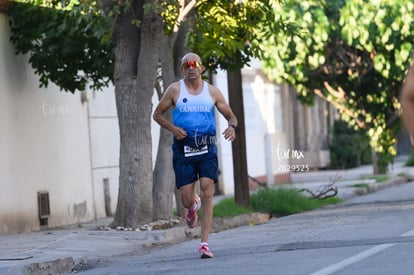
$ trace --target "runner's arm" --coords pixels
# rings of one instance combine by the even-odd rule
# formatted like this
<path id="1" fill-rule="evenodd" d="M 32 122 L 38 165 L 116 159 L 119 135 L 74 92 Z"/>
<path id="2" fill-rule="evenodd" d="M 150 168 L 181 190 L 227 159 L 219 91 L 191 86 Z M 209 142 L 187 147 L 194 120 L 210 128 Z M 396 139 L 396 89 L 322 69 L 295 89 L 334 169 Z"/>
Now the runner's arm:
<path id="1" fill-rule="evenodd" d="M 216 106 L 219 112 L 227 119 L 228 123 L 228 127 L 224 130 L 223 134 L 226 140 L 234 141 L 236 137 L 236 133 L 235 129 L 236 129 L 238 125 L 238 121 L 232 110 L 226 101 L 226 100 L 223 95 L 217 87 L 211 86 L 211 92 L 216 102 Z"/>
<path id="2" fill-rule="evenodd" d="M 160 100 L 153 114 L 153 119 L 162 127 L 168 130 L 173 134 L 176 139 L 180 140 L 186 137 L 187 135 L 186 131 L 183 129 L 174 125 L 165 118 L 164 113 L 170 109 L 171 107 L 175 105 L 175 98 L 179 92 L 179 88 L 177 88 L 177 83 L 174 83 L 169 86 L 164 94 Z"/>

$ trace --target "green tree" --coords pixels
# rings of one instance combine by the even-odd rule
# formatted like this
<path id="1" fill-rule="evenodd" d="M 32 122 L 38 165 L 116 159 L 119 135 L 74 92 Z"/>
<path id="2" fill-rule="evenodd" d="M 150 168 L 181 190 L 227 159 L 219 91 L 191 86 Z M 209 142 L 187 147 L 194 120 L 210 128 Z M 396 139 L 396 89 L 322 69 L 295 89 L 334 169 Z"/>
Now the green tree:
<path id="1" fill-rule="evenodd" d="M 411 0 L 393 1 L 369 1 L 347 0 L 337 1 L 312 0 L 305 1 L 287 0 L 280 14 L 283 20 L 290 20 L 296 23 L 301 30 L 297 36 L 286 33 L 279 33 L 275 40 L 267 40 L 264 62 L 266 74 L 277 82 L 287 83 L 297 89 L 300 100 L 311 105 L 316 94 L 336 106 L 343 118 L 352 126 L 364 129 L 369 136 L 371 145 L 379 156 L 379 165 L 385 168 L 393 159 L 395 153 L 396 133 L 399 129 L 399 92 L 405 72 L 409 64 L 414 32 L 413 4 Z"/>
<path id="2" fill-rule="evenodd" d="M 114 43 L 110 38 L 111 22 L 95 12 L 85 10 L 84 6 L 68 6 L 64 8 L 59 5 L 43 6 L 32 3 L 15 2 L 8 9 L 10 20 L 11 33 L 10 40 L 14 44 L 17 54 L 29 54 L 29 62 L 39 76 L 40 87 L 46 87 L 52 81 L 64 91 L 73 93 L 77 90 L 82 91 L 88 88 L 98 90 L 113 82 L 114 60 Z"/>
<path id="3" fill-rule="evenodd" d="M 112 3 L 112 7 L 105 7 L 106 1 L 102 1 L 101 5 L 107 15 L 114 18 L 115 63 L 114 76 L 116 102 L 117 108 L 120 133 L 119 189 L 116 212 L 112 226 L 121 225 L 127 227 L 137 228 L 140 224 L 152 221 L 153 213 L 152 186 L 153 182 L 152 165 L 151 119 L 152 107 L 152 98 L 159 58 L 159 42 L 162 36 L 162 16 L 151 8 L 157 1 L 134 1 L 128 2 L 117 11 L 117 5 Z M 150 9 L 145 10 L 146 5 L 149 5 Z"/>

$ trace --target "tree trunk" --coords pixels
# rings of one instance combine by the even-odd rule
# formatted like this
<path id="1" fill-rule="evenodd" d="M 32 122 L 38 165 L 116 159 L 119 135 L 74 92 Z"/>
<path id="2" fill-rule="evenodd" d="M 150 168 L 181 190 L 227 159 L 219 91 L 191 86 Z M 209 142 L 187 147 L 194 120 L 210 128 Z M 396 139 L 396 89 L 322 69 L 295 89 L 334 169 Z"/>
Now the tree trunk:
<path id="1" fill-rule="evenodd" d="M 372 148 L 371 150 L 372 156 L 373 174 L 376 175 L 382 175 L 387 174 L 388 170 L 388 163 L 381 160 L 381 154 L 377 152 Z"/>
<path id="2" fill-rule="evenodd" d="M 236 69 L 232 71 L 228 70 L 227 76 L 228 80 L 229 104 L 238 120 L 238 126 L 236 130 L 236 138 L 232 145 L 234 178 L 235 190 L 235 201 L 240 205 L 249 208 L 250 202 L 247 165 L 246 144 L 244 116 L 244 108 L 243 99 L 242 80 L 241 69 Z"/>
<path id="3" fill-rule="evenodd" d="M 135 228 L 144 223 L 152 221 L 152 162 L 151 129 L 152 97 L 159 57 L 159 52 L 156 48 L 162 33 L 162 21 L 159 15 L 151 13 L 143 13 L 142 2 L 140 7 L 133 7 L 134 12 L 124 12 L 118 15 L 114 32 L 116 44 L 115 55 L 115 89 L 120 135 L 120 156 L 119 165 L 120 169 L 119 182 L 119 191 L 116 212 L 111 227 L 119 226 Z M 141 24 L 139 29 L 131 23 L 136 18 L 140 19 Z"/>
<path id="4" fill-rule="evenodd" d="M 154 220 L 163 219 L 167 219 L 172 216 L 173 208 L 173 197 L 175 186 L 175 176 L 172 165 L 172 151 L 171 146 L 173 139 L 173 134 L 161 126 L 156 162 L 154 170 L 153 187 L 153 199 L 154 207 L 153 216 Z M 175 80 L 174 67 L 174 63 L 170 38 L 164 35 L 160 42 L 161 45 L 160 56 L 162 72 L 162 81 L 164 90 Z M 170 110 L 164 114 L 167 120 L 171 122 L 172 120 L 172 111 Z"/>
<path id="5" fill-rule="evenodd" d="M 185 217 L 185 209 L 182 204 L 180 191 L 175 186 L 175 176 L 172 165 L 172 147 L 173 136 L 168 130 L 161 128 L 156 163 L 154 170 L 153 200 L 154 206 L 153 216 L 155 220 L 168 218 L 172 215 L 173 201 L 173 194 L 175 195 L 177 216 Z M 180 71 L 181 59 L 187 51 L 185 44 L 185 34 L 188 30 L 189 22 L 182 21 L 178 33 L 174 33 L 169 36 L 164 36 L 161 42 L 160 58 L 162 67 L 162 81 L 164 90 L 173 82 L 178 80 L 181 76 Z M 165 115 L 168 121 L 172 121 L 172 114 L 170 109 Z"/>
<path id="6" fill-rule="evenodd" d="M 171 144 L 173 139 L 172 134 L 167 130 L 161 127 L 160 132 L 160 138 L 158 146 L 158 150 L 156 160 L 156 164 L 154 168 L 153 189 L 153 206 L 154 204 L 153 217 L 154 220 L 165 219 L 171 218 L 173 213 L 173 197 L 175 186 L 175 177 L 172 165 L 172 153 Z M 164 116 L 169 120 L 171 120 L 171 111 L 168 111 Z"/>
<path id="7" fill-rule="evenodd" d="M 195 25 L 192 19 L 194 17 L 194 13 L 192 12 L 187 16 L 187 20 L 181 22 L 180 27 L 176 41 L 173 48 L 174 48 L 173 54 L 175 63 L 174 64 L 174 70 L 176 78 L 177 79 L 181 78 L 181 74 L 180 70 L 182 57 L 189 51 L 185 44 L 186 35 L 191 25 Z M 175 193 L 176 205 L 177 215 L 181 217 L 185 217 L 186 210 L 183 205 L 181 199 L 181 194 L 179 190 L 175 188 Z"/>

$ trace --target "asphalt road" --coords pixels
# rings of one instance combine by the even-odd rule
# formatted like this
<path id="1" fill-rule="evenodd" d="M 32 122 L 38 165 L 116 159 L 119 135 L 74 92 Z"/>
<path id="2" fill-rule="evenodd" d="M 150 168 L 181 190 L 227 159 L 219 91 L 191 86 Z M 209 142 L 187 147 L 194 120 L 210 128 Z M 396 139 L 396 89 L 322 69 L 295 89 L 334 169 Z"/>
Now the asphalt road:
<path id="1" fill-rule="evenodd" d="M 310 212 L 273 219 L 262 225 L 246 226 L 213 234 L 210 238 L 210 246 L 216 257 L 212 259 L 200 259 L 197 251 L 199 240 L 188 241 L 167 247 L 154 249 L 147 255 L 126 255 L 110 259 L 105 259 L 78 272 L 82 274 L 270 274 L 294 275 L 307 274 L 319 275 L 326 274 L 414 274 L 414 201 L 414 182 L 385 189 L 375 193 L 351 199 L 340 205 Z"/>

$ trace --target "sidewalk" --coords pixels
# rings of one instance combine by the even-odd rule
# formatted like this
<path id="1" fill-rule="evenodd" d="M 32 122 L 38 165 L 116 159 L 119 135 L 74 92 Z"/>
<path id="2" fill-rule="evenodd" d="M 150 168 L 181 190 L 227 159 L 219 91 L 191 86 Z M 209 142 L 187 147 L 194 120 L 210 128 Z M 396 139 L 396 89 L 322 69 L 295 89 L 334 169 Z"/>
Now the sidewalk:
<path id="1" fill-rule="evenodd" d="M 70 273 L 75 267 L 97 262 L 101 258 L 123 255 L 133 252 L 135 254 L 144 253 L 153 246 L 165 244 L 171 244 L 199 237 L 200 233 L 200 228 L 189 229 L 183 224 L 178 225 L 171 228 L 162 230 L 132 231 L 106 230 L 105 227 L 112 221 L 108 218 L 79 225 L 67 226 L 57 229 L 53 229 L 37 232 L 7 235 L 0 236 L 0 274 L 47 274 Z M 397 159 L 388 174 L 391 179 L 382 183 L 376 183 L 374 179 L 369 178 L 372 174 L 372 165 L 362 166 L 354 169 L 335 171 L 315 171 L 292 175 L 292 187 L 314 189 L 332 182 L 333 179 L 340 177 L 336 184 L 338 188 L 338 196 L 345 199 L 367 192 L 372 192 L 393 185 L 401 184 L 407 182 L 407 178 L 400 175 L 414 176 L 414 168 L 403 167 L 405 159 Z M 268 215 L 255 213 L 250 215 L 244 215 L 229 219 L 215 219 L 212 230 L 216 232 L 233 227 L 250 224 L 256 224 L 264 222 L 268 219 Z M 364 188 L 356 188 L 355 184 L 365 183 Z M 216 197 L 215 202 L 219 201 L 221 197 Z"/>

